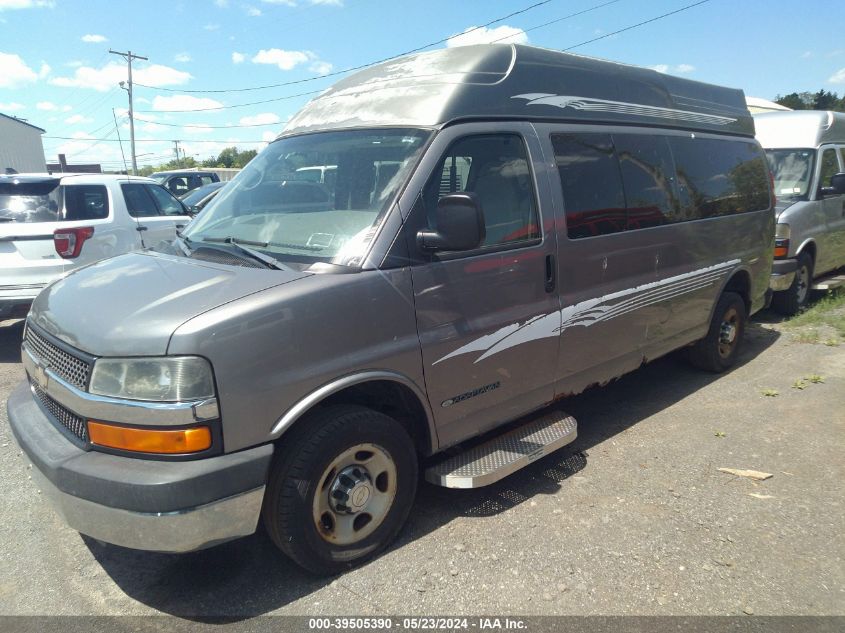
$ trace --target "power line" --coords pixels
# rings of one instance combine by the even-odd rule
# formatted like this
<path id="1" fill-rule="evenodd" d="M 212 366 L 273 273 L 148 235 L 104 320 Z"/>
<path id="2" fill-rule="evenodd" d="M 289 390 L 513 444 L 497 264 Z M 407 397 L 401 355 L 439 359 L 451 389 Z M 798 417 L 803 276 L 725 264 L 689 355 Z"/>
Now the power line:
<path id="1" fill-rule="evenodd" d="M 262 144 L 267 142 L 262 140 L 248 141 L 233 141 L 225 140 L 223 141 L 207 139 L 197 139 L 188 141 L 191 143 L 209 143 L 250 144 Z M 100 138 L 95 139 L 89 138 L 83 138 L 60 136 L 45 136 L 41 138 L 78 141 L 91 141 L 118 142 L 118 139 Z M 172 143 L 172 139 L 136 139 L 136 143 L 144 142 L 165 143 Z"/>
<path id="2" fill-rule="evenodd" d="M 260 90 L 281 87 L 309 82 L 349 73 L 353 71 L 365 69 L 391 60 L 400 57 L 424 50 L 433 46 L 444 43 L 456 35 L 452 35 L 419 47 L 388 57 L 371 62 L 318 76 L 274 84 L 242 88 L 203 90 L 186 90 L 173 88 L 157 87 L 136 83 L 137 86 L 160 91 L 188 93 L 205 93 L 203 94 L 242 92 Z M 504 16 L 497 18 L 479 26 L 473 27 L 458 35 L 464 35 L 527 12 L 538 7 L 548 4 L 555 0 L 542 0 Z"/>
<path id="3" fill-rule="evenodd" d="M 617 3 L 622 0 L 611 0 L 601 4 L 592 6 L 586 9 L 573 13 L 567 15 L 526 29 L 522 29 L 523 33 L 527 33 L 571 18 L 576 17 L 601 8 Z M 507 39 L 513 37 L 513 35 L 509 35 L 489 42 L 493 43 L 499 42 Z"/>
<path id="4" fill-rule="evenodd" d="M 320 89 L 311 91 L 275 98 L 252 102 L 225 106 L 220 106 L 187 110 L 137 110 L 134 112 L 149 113 L 190 113 L 212 111 L 217 111 L 263 104 L 291 99 L 304 96 L 308 96 L 321 93 L 324 89 Z"/>
<path id="5" fill-rule="evenodd" d="M 126 60 L 128 68 L 128 76 L 127 87 L 129 107 L 128 115 L 130 126 L 130 149 L 133 175 L 137 175 L 137 169 L 135 145 L 135 136 L 133 110 L 133 90 L 132 67 L 132 61 L 136 59 L 145 61 L 149 58 L 134 54 L 130 51 L 125 52 L 114 51 L 109 48 L 109 53 L 120 56 Z M 120 87 L 123 88 L 123 82 L 120 82 Z"/>
<path id="6" fill-rule="evenodd" d="M 663 14 L 642 22 L 600 36 L 571 46 L 562 50 L 566 51 L 598 41 L 638 27 L 664 18 L 703 4 L 711 0 L 700 0 L 700 1 L 683 7 L 673 11 Z"/>
<path id="7" fill-rule="evenodd" d="M 143 122 L 155 125 L 170 127 L 208 129 L 226 129 L 249 128 L 258 127 L 277 126 L 283 123 L 282 121 L 277 121 L 269 123 L 245 124 L 235 124 L 223 126 L 216 126 L 197 124 L 179 124 L 159 122 L 137 118 L 138 122 Z"/>

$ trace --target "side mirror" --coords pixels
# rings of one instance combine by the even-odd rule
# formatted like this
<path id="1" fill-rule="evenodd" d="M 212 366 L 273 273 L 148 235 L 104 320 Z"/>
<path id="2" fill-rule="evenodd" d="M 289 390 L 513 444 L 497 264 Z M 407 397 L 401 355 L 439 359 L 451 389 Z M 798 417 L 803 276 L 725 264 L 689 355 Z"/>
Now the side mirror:
<path id="1" fill-rule="evenodd" d="M 443 197 L 438 201 L 435 218 L 437 230 L 420 230 L 417 235 L 417 240 L 421 249 L 429 251 L 463 251 L 475 249 L 484 241 L 486 234 L 484 215 L 476 195 L 470 192 L 451 193 Z"/>
<path id="2" fill-rule="evenodd" d="M 831 177 L 831 188 L 835 194 L 845 194 L 845 172 L 840 172 Z"/>

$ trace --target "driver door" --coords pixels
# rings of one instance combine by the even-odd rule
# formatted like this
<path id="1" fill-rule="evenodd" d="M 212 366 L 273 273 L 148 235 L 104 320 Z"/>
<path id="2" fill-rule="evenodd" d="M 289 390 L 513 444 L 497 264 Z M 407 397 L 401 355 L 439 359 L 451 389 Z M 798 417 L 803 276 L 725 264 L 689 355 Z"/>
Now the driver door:
<path id="1" fill-rule="evenodd" d="M 421 344 L 426 387 L 442 446 L 455 443 L 551 402 L 558 354 L 559 300 L 554 278 L 556 246 L 552 217 L 543 218 L 538 200 L 548 198 L 548 181 L 535 178 L 532 162 L 542 162 L 540 148 L 530 125 L 514 124 L 493 126 L 469 124 L 442 131 L 428 152 L 438 158 L 411 214 L 409 244 L 413 250 L 417 228 L 435 229 L 435 211 L 439 198 L 451 192 L 468 191 L 476 194 L 485 217 L 486 238 L 479 248 L 465 252 L 416 253 L 419 263 L 411 268 L 418 329 Z"/>

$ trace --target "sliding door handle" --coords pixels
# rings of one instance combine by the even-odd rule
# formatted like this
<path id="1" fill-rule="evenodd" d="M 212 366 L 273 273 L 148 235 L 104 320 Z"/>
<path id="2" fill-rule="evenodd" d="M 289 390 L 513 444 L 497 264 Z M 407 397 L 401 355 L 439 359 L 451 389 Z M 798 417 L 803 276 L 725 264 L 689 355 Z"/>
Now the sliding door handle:
<path id="1" fill-rule="evenodd" d="M 548 294 L 555 290 L 555 260 L 554 255 L 548 254 L 545 258 L 545 290 Z"/>

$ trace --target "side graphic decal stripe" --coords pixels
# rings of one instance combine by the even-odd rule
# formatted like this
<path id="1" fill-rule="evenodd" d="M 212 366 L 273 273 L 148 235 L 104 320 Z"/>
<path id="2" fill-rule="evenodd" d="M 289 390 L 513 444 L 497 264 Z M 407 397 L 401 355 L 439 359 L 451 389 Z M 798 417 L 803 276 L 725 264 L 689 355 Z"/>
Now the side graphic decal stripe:
<path id="1" fill-rule="evenodd" d="M 510 97 L 514 99 L 527 99 L 526 105 L 548 105 L 563 109 L 570 108 L 583 111 L 602 112 L 671 119 L 719 125 L 728 125 L 737 121 L 737 119 L 728 117 L 668 108 L 608 100 L 581 97 L 539 93 L 528 93 Z"/>
<path id="2" fill-rule="evenodd" d="M 527 342 L 558 336 L 570 327 L 587 327 L 669 299 L 711 286 L 723 277 L 741 261 L 735 259 L 711 266 L 580 302 L 551 313 L 530 318 L 524 324 L 514 323 L 472 341 L 437 360 L 433 365 L 454 357 L 473 352 L 484 351 L 473 363 L 477 363 L 495 354 Z"/>

